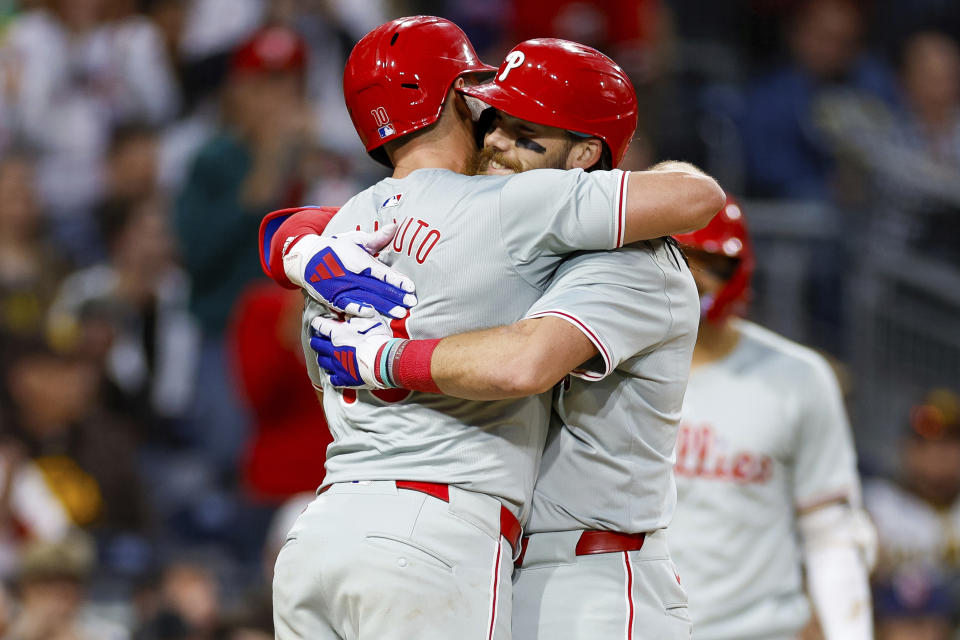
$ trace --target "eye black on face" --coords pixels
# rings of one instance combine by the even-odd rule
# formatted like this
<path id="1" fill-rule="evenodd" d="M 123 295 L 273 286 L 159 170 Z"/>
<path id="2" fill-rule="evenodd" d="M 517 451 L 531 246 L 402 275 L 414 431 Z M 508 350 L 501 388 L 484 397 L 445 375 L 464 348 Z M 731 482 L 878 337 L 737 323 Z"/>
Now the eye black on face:
<path id="1" fill-rule="evenodd" d="M 516 145 L 521 148 L 527 149 L 535 152 L 539 154 L 546 154 L 546 148 L 528 137 L 518 137 L 516 141 Z"/>

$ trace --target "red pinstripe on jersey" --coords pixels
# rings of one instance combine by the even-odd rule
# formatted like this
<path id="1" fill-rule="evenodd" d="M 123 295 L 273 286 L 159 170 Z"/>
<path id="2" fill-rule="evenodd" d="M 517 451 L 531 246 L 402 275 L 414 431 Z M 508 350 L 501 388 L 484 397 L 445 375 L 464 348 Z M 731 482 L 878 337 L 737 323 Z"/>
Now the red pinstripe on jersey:
<path id="1" fill-rule="evenodd" d="M 585 379 L 592 380 L 597 380 L 602 378 L 612 370 L 613 366 L 612 359 L 608 350 L 596 332 L 582 320 L 567 312 L 559 310 L 546 310 L 527 316 L 527 318 L 538 318 L 546 316 L 554 316 L 565 320 L 574 325 L 585 334 L 598 350 L 605 364 L 605 371 L 603 375 L 598 375 L 594 373 L 580 370 L 575 371 L 574 374 Z"/>
<path id="2" fill-rule="evenodd" d="M 501 559 L 502 539 L 498 538 L 496 545 L 497 545 L 495 560 L 493 570 L 491 592 L 491 608 L 488 631 L 486 638 L 490 640 L 494 639 L 494 634 L 497 618 L 497 609 L 499 582 L 499 578 Z"/>
<path id="3" fill-rule="evenodd" d="M 634 612 L 634 606 L 632 589 L 633 583 L 633 578 L 629 555 L 629 552 L 625 551 L 623 553 L 625 566 L 626 580 L 626 602 L 627 606 L 626 627 L 626 631 L 625 636 L 626 640 L 633 640 Z"/>
<path id="4" fill-rule="evenodd" d="M 627 192 L 629 172 L 623 172 L 620 179 L 618 206 L 616 241 L 616 247 L 620 247 L 624 245 Z"/>

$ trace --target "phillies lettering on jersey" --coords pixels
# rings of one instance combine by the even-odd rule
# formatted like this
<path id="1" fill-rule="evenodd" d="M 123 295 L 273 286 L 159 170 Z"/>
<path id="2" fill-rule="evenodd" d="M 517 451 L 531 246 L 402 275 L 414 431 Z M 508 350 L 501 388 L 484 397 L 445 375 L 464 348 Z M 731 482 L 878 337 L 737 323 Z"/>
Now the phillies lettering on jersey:
<path id="1" fill-rule="evenodd" d="M 725 442 L 717 436 L 715 429 L 708 424 L 694 425 L 683 423 L 680 429 L 677 442 L 675 471 L 679 476 L 708 478 L 719 480 L 730 480 L 740 483 L 764 483 L 771 479 L 773 468 L 773 460 L 769 455 L 742 450 L 736 451 L 727 451 Z"/>

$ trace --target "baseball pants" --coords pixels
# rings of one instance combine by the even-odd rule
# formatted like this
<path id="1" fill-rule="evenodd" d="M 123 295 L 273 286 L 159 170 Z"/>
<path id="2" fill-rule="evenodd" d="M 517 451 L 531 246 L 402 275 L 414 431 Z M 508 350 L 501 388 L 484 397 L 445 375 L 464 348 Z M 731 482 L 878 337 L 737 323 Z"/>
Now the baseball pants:
<path id="1" fill-rule="evenodd" d="M 310 503 L 292 527 L 276 562 L 273 589 L 276 640 L 510 640 L 512 549 L 500 533 L 500 502 L 489 496 L 449 487 L 449 503 L 418 491 L 397 488 L 392 480 L 334 484 Z"/>
<path id="2" fill-rule="evenodd" d="M 681 640 L 690 640 L 691 627 L 686 594 L 680 584 L 662 531 L 648 533 L 640 550 L 613 552 L 577 556 L 575 550 L 581 531 L 535 533 L 530 536 L 519 575 L 514 584 L 513 633 L 518 640 Z"/>

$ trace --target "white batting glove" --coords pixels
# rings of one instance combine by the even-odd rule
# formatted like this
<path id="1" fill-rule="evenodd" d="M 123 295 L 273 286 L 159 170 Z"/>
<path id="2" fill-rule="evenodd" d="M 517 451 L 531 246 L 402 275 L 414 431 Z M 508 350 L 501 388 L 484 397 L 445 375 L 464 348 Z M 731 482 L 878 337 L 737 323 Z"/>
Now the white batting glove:
<path id="1" fill-rule="evenodd" d="M 310 341 L 310 346 L 317 354 L 317 361 L 334 386 L 363 389 L 380 389 L 395 388 L 386 366 L 393 349 L 403 340 L 394 337 L 385 320 L 380 315 L 373 318 L 353 317 L 346 321 L 318 316 L 310 322 L 315 335 Z"/>
<path id="2" fill-rule="evenodd" d="M 397 318 L 405 317 L 408 309 L 416 305 L 415 285 L 412 280 L 376 259 L 372 256 L 390 242 L 398 227 L 394 224 L 389 224 L 374 232 L 353 231 L 328 237 L 311 234 L 301 237 L 283 256 L 285 274 L 291 282 L 298 285 L 313 297 L 336 311 L 363 317 L 373 317 L 378 313 Z"/>

